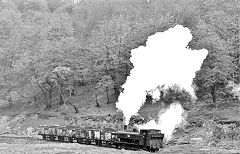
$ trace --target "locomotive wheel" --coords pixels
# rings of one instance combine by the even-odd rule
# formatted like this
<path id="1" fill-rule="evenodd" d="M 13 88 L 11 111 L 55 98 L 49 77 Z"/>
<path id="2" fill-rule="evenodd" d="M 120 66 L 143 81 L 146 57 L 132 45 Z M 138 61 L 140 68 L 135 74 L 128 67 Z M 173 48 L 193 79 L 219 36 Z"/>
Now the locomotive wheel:
<path id="1" fill-rule="evenodd" d="M 124 149 L 122 144 L 117 144 L 117 148 L 121 150 Z"/>
<path id="2" fill-rule="evenodd" d="M 155 152 L 157 150 L 153 148 L 151 148 L 150 147 L 149 152 Z"/>
<path id="3" fill-rule="evenodd" d="M 68 141 L 71 143 L 73 143 L 73 138 L 72 137 L 68 137 Z"/>
<path id="4" fill-rule="evenodd" d="M 116 144 L 116 148 L 122 150 L 123 148 L 124 147 L 120 144 Z"/>
<path id="5" fill-rule="evenodd" d="M 125 149 L 124 146 L 120 145 L 119 148 L 120 150 Z"/>

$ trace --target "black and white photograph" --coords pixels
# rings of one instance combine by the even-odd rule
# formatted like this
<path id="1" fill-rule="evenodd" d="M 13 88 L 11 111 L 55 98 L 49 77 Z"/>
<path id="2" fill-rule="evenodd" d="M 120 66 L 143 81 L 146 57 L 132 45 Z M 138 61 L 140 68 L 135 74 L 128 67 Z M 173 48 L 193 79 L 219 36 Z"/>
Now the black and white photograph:
<path id="1" fill-rule="evenodd" d="M 148 154 L 152 153 L 159 154 L 240 154 L 240 0 L 0 0 L 0 154 Z"/>

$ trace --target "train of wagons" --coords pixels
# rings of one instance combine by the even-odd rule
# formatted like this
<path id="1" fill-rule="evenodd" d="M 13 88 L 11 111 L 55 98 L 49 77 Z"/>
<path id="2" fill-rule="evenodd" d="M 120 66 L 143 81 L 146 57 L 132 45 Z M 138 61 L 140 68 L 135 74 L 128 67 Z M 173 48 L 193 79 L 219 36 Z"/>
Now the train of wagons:
<path id="1" fill-rule="evenodd" d="M 43 140 L 52 141 L 66 142 L 100 146 L 115 148 L 120 149 L 141 150 L 151 151 L 152 152 L 157 151 L 161 148 L 163 148 L 163 142 L 164 134 L 162 134 L 160 130 L 152 129 L 141 129 L 140 132 L 113 131 L 96 129 L 92 129 L 82 128 L 74 126 L 51 126 L 41 125 L 43 126 L 39 126 L 38 133 L 40 135 L 41 135 Z"/>

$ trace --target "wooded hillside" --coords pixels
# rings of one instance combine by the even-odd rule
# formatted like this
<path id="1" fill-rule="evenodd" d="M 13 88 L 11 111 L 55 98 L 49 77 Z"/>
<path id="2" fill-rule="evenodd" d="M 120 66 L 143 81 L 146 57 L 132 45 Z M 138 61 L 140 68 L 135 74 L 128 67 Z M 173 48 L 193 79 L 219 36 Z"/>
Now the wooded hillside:
<path id="1" fill-rule="evenodd" d="M 123 89 L 121 88 L 130 72 L 133 67 L 129 59 L 131 55 L 131 50 L 145 44 L 147 37 L 157 32 L 161 32 L 178 24 L 188 27 L 192 31 L 193 39 L 188 45 L 193 49 L 199 49 L 206 48 L 209 53 L 202 66 L 200 71 L 196 72 L 196 76 L 193 81 L 198 99 L 205 100 L 210 99 L 214 102 L 221 97 L 225 99 L 229 92 L 226 87 L 229 81 L 234 81 L 237 85 L 240 81 L 239 61 L 240 31 L 240 23 L 239 19 L 240 13 L 240 3 L 235 0 L 177 0 L 173 1 L 165 0 L 116 0 L 83 0 L 79 1 L 61 0 L 0 0 L 0 91 L 1 99 L 8 101 L 10 106 L 17 102 L 23 102 L 42 103 L 46 109 L 50 109 L 54 106 L 59 106 L 66 104 L 72 106 L 77 113 L 76 103 L 72 103 L 69 98 L 76 94 L 75 89 L 87 86 L 92 87 L 92 96 L 97 106 L 101 106 L 101 103 L 115 103 L 120 93 Z M 107 102 L 99 102 L 98 96 L 103 94 L 106 98 Z M 110 96 L 116 99 L 110 99 L 109 93 L 115 93 Z"/>

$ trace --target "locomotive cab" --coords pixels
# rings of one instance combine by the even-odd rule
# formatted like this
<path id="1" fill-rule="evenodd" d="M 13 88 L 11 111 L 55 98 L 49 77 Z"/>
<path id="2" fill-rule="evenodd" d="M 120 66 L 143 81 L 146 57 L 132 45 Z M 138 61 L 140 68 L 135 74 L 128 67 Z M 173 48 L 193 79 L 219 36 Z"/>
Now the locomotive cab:
<path id="1" fill-rule="evenodd" d="M 141 129 L 140 131 L 140 135 L 143 135 L 143 143 L 144 141 L 143 145 L 146 146 L 144 147 L 151 151 L 155 151 L 159 149 L 159 148 L 163 148 L 163 142 L 164 134 L 162 134 L 160 130 L 154 129 Z"/>

